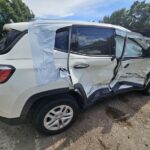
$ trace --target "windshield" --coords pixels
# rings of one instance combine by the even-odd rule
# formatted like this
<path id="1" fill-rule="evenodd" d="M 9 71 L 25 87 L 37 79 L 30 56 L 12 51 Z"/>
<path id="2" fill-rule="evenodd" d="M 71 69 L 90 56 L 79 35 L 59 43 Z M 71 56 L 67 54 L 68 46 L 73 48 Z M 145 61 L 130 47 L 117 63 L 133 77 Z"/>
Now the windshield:
<path id="1" fill-rule="evenodd" d="M 4 53 L 8 50 L 5 49 L 8 49 L 13 43 L 21 34 L 22 32 L 17 30 L 13 30 L 13 29 L 9 31 L 8 31 L 5 33 L 4 33 L 3 37 L 0 41 L 0 54 Z"/>

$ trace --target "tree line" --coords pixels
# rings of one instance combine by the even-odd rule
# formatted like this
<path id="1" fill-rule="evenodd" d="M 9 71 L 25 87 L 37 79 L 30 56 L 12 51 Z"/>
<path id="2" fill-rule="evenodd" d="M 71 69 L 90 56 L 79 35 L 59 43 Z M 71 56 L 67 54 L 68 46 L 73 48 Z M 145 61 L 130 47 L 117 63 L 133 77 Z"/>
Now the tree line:
<path id="1" fill-rule="evenodd" d="M 105 16 L 102 21 L 99 22 L 109 23 L 122 26 L 136 32 L 139 32 L 146 36 L 150 36 L 150 3 L 146 3 L 146 1 L 135 1 L 129 9 L 124 8 L 114 12 L 109 16 Z"/>
<path id="2" fill-rule="evenodd" d="M 3 25 L 7 23 L 16 22 L 20 22 L 27 21 L 32 20 L 30 19 L 34 18 L 34 16 L 33 12 L 27 7 L 29 6 L 25 6 L 27 5 L 21 1 L 23 0 L 0 0 L 0 38 L 2 37 L 2 33 Z"/>
<path id="3" fill-rule="evenodd" d="M 135 1 L 130 8 L 130 9 L 123 8 L 114 12 L 109 16 L 104 16 L 103 20 L 99 21 L 105 23 L 109 23 L 117 25 L 120 25 L 129 29 L 133 31 L 139 32 L 145 35 L 146 36 L 150 36 L 150 3 L 148 3 L 145 1 Z M 13 22 L 17 22 L 30 21 L 34 16 L 33 12 L 28 8 L 25 3 L 22 2 L 22 0 L 0 0 L 0 39 L 2 36 L 2 29 L 4 24 Z"/>

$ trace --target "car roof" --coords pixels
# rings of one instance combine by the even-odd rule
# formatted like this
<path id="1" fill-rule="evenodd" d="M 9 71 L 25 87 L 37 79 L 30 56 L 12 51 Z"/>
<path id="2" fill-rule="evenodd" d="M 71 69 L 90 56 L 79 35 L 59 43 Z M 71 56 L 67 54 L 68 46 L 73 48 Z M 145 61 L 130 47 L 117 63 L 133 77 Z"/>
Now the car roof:
<path id="1" fill-rule="evenodd" d="M 131 31 L 123 27 L 115 25 L 103 23 L 88 22 L 80 21 L 75 21 L 59 20 L 43 20 L 39 22 L 41 23 L 39 24 L 63 24 L 67 25 L 65 24 L 72 25 L 86 25 L 93 26 L 91 25 L 102 27 L 106 27 L 120 30 L 125 32 L 129 32 Z M 15 23 L 5 24 L 4 26 L 4 30 L 15 29 L 21 31 L 27 30 L 29 27 L 29 25 L 33 22 L 21 22 L 19 23 Z"/>

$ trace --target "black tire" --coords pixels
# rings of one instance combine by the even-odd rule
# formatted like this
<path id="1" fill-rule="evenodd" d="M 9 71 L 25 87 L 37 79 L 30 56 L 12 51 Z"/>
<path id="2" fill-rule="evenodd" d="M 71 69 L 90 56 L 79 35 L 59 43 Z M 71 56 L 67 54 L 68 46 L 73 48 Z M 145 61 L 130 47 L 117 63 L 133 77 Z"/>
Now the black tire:
<path id="1" fill-rule="evenodd" d="M 61 133 L 69 128 L 75 121 L 78 115 L 79 111 L 79 107 L 75 99 L 71 96 L 68 96 L 64 97 L 51 100 L 51 102 L 46 103 L 37 108 L 33 117 L 33 123 L 36 128 L 41 134 L 48 135 L 52 135 Z M 66 105 L 71 107 L 73 111 L 73 117 L 69 124 L 62 128 L 58 130 L 48 130 L 44 125 L 44 118 L 49 111 L 54 108 L 60 105 Z"/>

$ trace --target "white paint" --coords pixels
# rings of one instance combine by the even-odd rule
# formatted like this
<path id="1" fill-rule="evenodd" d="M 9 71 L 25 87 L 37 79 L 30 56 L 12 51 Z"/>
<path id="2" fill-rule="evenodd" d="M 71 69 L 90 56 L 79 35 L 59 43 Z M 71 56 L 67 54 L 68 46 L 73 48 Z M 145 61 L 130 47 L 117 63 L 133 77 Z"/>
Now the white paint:
<path id="1" fill-rule="evenodd" d="M 117 34 L 119 34 L 119 35 L 125 32 L 129 32 L 131 31 L 123 27 L 115 25 L 103 23 L 88 22 L 82 21 L 75 21 L 59 20 L 44 20 L 42 21 L 41 19 L 41 24 L 65 24 L 76 25 L 74 24 L 79 25 L 77 24 L 84 25 L 93 25 L 101 27 L 107 27 L 111 28 L 118 29 Z M 7 30 L 11 28 L 13 29 L 20 30 L 20 31 L 27 30 L 32 22 L 22 22 L 20 23 L 13 23 L 4 25 L 4 29 Z"/>
<path id="2" fill-rule="evenodd" d="M 0 64 L 6 64 L 14 66 L 16 70 L 12 77 L 4 84 L 0 84 L 0 116 L 8 118 L 15 118 L 20 116 L 23 107 L 28 99 L 34 94 L 50 90 L 61 88 L 68 88 L 73 89 L 73 86 L 68 78 L 59 78 L 54 82 L 49 82 L 45 84 L 39 85 L 37 82 L 36 74 L 34 71 L 34 64 L 33 55 L 28 34 L 27 34 L 15 45 L 11 51 L 6 54 L 0 56 Z M 111 57 L 91 57 L 73 54 L 70 54 L 70 64 L 69 64 L 72 80 L 73 78 L 73 84 L 78 83 L 82 84 L 86 92 L 87 96 L 89 96 L 96 90 L 102 87 L 108 87 L 111 79 L 113 75 L 113 71 L 116 64 L 116 60 L 111 61 Z M 139 59 L 138 61 L 134 60 L 123 62 L 120 68 L 119 73 L 115 81 L 126 81 L 121 77 L 129 72 L 130 73 L 136 73 L 144 77 L 149 71 L 150 61 L 149 59 Z M 121 27 L 116 26 L 112 25 L 95 23 L 79 22 L 67 21 L 58 21 L 50 20 L 52 21 L 47 21 L 43 23 L 41 21 L 40 25 L 51 25 L 56 24 L 66 26 L 74 24 L 93 25 L 104 27 L 109 27 L 113 28 L 117 30 L 121 30 L 124 32 L 129 32 L 129 31 Z M 67 69 L 67 60 L 68 54 L 54 50 L 53 54 L 54 62 L 56 69 L 61 67 Z M 6 30 L 11 28 L 16 29 L 23 31 L 29 28 L 29 23 L 18 23 L 14 24 L 9 24 L 4 27 Z M 90 65 L 90 67 L 86 69 L 82 69 L 78 70 L 74 69 L 74 65 L 81 63 L 86 63 Z M 127 81 L 131 81 L 136 83 L 139 82 L 143 82 L 143 79 L 141 77 L 141 81 L 133 76 L 131 79 L 127 77 Z M 123 68 L 126 63 L 130 63 L 129 67 L 126 69 Z"/>
<path id="3" fill-rule="evenodd" d="M 81 83 L 84 88 L 87 95 L 88 96 L 89 96 L 94 92 L 93 89 L 95 89 L 95 90 L 103 86 L 108 86 L 113 76 L 113 71 L 116 65 L 117 64 L 115 60 L 113 61 L 111 61 L 111 57 L 92 57 L 80 55 L 72 54 L 71 53 L 69 59 L 70 59 L 69 63 L 71 76 L 73 81 L 73 84 L 80 83 Z M 80 64 L 88 64 L 89 66 L 88 68 L 82 69 L 75 69 L 74 66 Z"/>

